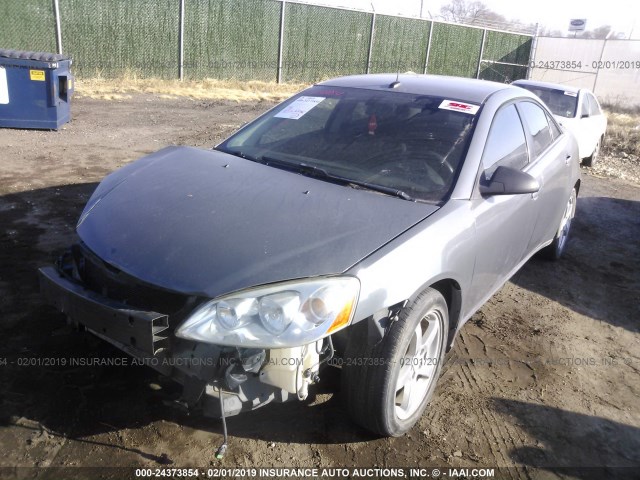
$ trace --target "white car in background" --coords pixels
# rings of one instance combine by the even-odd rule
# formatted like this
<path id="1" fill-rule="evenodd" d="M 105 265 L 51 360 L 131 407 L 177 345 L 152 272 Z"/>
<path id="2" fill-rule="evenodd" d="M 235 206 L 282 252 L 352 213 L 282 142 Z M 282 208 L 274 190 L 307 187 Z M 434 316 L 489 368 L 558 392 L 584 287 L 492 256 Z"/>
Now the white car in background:
<path id="1" fill-rule="evenodd" d="M 512 84 L 528 90 L 541 98 L 551 111 L 558 122 L 575 136 L 578 144 L 580 158 L 585 166 L 593 166 L 596 162 L 600 148 L 603 143 L 607 125 L 607 118 L 604 114 L 594 94 L 587 89 L 552 83 L 528 80 L 517 80 Z"/>

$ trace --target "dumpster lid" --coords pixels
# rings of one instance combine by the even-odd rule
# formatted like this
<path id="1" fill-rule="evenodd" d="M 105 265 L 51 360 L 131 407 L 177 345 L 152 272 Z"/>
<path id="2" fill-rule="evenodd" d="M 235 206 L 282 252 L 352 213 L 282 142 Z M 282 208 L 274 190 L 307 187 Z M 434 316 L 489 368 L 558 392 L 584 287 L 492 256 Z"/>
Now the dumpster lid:
<path id="1" fill-rule="evenodd" d="M 54 62 L 66 60 L 71 59 L 68 56 L 60 54 L 41 52 L 24 51 L 7 49 L 0 49 L 0 57 L 15 59 L 34 60 L 48 62 Z"/>

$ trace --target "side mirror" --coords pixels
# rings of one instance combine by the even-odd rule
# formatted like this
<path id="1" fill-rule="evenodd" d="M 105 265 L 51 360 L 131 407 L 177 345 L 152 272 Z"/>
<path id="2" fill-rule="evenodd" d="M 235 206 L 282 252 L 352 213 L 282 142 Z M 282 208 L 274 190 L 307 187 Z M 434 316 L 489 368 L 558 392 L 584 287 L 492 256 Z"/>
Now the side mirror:
<path id="1" fill-rule="evenodd" d="M 508 195 L 534 193 L 539 191 L 540 186 L 537 180 L 532 176 L 519 170 L 504 166 L 500 166 L 495 171 L 490 180 L 483 180 L 480 184 L 480 192 L 483 196 L 502 195 Z"/>

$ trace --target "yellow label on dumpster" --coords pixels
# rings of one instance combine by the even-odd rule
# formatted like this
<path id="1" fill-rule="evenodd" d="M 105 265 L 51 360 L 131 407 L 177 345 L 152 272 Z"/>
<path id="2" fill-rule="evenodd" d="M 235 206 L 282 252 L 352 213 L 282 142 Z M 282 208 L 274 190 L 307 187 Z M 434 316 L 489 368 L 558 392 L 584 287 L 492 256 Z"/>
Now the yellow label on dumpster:
<path id="1" fill-rule="evenodd" d="M 41 70 L 30 70 L 30 79 L 33 81 L 45 81 L 45 71 Z"/>

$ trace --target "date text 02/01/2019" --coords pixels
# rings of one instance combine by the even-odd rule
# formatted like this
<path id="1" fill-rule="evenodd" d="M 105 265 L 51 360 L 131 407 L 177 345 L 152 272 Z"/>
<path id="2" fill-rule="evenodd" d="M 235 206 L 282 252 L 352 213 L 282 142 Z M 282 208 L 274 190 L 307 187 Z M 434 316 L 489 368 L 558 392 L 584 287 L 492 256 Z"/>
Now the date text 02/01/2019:
<path id="1" fill-rule="evenodd" d="M 640 69 L 640 60 L 601 60 L 589 62 L 585 62 L 574 60 L 536 60 L 529 63 L 530 68 L 562 70 L 575 70 L 590 69 L 597 70 L 604 69 L 619 70 Z"/>

